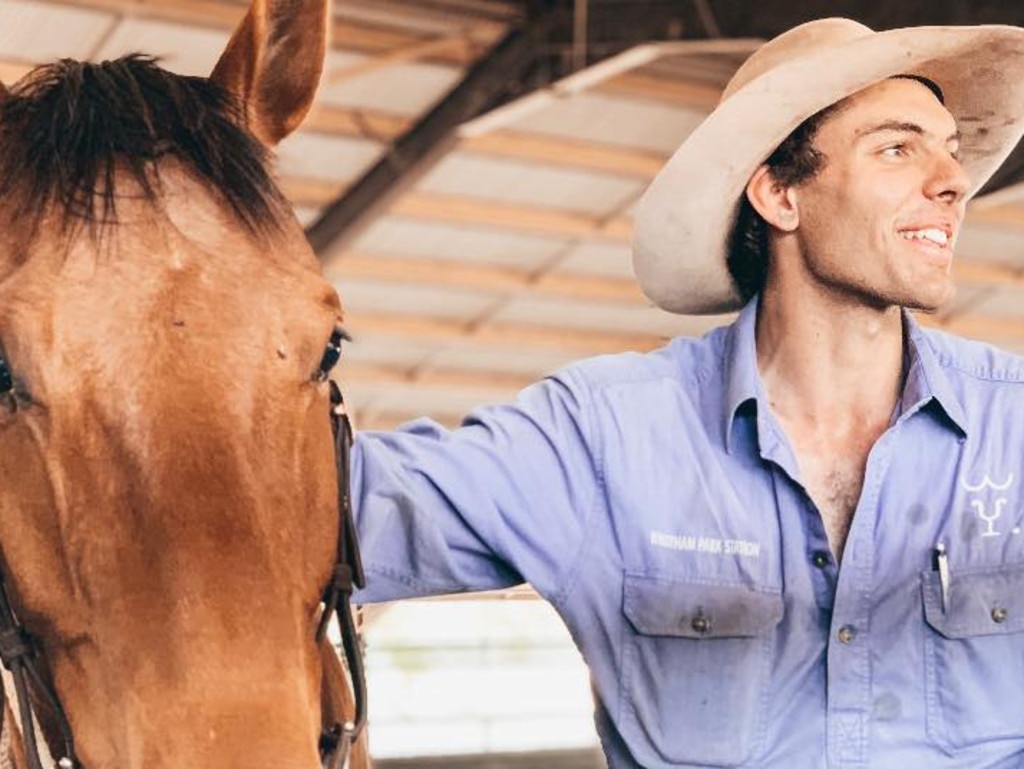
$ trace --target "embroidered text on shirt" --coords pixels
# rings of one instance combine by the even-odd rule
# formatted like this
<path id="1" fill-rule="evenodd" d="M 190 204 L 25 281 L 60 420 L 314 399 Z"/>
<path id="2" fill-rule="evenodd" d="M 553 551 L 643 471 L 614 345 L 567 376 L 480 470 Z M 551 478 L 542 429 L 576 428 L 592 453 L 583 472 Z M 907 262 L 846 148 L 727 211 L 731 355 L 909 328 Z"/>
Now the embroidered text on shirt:
<path id="1" fill-rule="evenodd" d="M 713 538 L 688 535 L 677 535 L 654 531 L 650 531 L 650 543 L 654 546 L 673 550 L 708 553 L 719 555 L 738 555 L 742 557 L 758 558 L 760 554 L 761 543 L 746 540 Z"/>

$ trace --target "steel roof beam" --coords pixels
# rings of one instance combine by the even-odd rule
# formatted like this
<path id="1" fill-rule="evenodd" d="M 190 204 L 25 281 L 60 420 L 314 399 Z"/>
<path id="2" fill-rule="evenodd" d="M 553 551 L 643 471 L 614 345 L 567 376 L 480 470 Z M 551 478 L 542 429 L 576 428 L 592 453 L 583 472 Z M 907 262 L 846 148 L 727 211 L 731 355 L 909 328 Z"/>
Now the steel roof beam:
<path id="1" fill-rule="evenodd" d="M 464 78 L 434 107 L 397 138 L 378 161 L 340 197 L 332 202 L 307 230 L 307 236 L 323 262 L 327 264 L 371 221 L 374 215 L 417 180 L 455 144 L 457 128 L 463 123 L 481 114 L 503 100 L 546 83 L 526 84 L 527 79 L 534 71 L 554 16 L 546 13 L 512 30 L 468 70 Z"/>

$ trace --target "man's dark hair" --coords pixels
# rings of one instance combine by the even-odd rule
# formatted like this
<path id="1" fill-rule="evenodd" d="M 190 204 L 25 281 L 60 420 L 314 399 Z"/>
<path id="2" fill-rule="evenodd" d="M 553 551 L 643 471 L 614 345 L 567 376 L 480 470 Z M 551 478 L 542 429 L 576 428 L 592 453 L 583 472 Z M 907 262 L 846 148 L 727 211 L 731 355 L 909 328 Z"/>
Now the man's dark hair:
<path id="1" fill-rule="evenodd" d="M 768 237 L 769 225 L 754 208 L 744 192 L 741 196 L 735 222 L 728 241 L 727 266 L 740 296 L 745 303 L 764 288 L 768 270 Z M 825 119 L 836 109 L 836 105 L 831 105 L 802 122 L 774 151 L 765 162 L 774 181 L 781 186 L 793 186 L 813 177 L 823 167 L 826 157 L 812 145 L 816 134 Z"/>
<path id="2" fill-rule="evenodd" d="M 767 276 L 769 262 L 768 241 L 769 225 L 752 206 L 744 193 L 740 199 L 737 216 L 728 240 L 727 265 L 735 286 L 743 301 L 747 301 L 763 289 Z M 841 108 L 841 101 L 814 114 L 798 126 L 775 150 L 765 162 L 774 181 L 784 187 L 795 186 L 815 176 L 825 164 L 827 157 L 814 147 L 815 136 L 826 119 Z M 891 79 L 910 79 L 925 85 L 944 104 L 942 90 L 932 81 L 916 75 L 898 75 Z"/>

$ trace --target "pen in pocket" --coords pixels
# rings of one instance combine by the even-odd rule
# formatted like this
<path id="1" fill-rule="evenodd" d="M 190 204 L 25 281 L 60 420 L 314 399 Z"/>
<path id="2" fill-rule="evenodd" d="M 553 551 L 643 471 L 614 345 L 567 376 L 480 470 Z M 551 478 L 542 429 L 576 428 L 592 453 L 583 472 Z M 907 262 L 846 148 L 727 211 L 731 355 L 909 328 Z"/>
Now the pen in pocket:
<path id="1" fill-rule="evenodd" d="M 948 607 L 948 601 L 950 585 L 950 578 L 947 552 L 944 543 L 939 542 L 935 547 L 933 553 L 933 569 L 938 572 L 941 600 L 942 613 L 946 614 Z"/>

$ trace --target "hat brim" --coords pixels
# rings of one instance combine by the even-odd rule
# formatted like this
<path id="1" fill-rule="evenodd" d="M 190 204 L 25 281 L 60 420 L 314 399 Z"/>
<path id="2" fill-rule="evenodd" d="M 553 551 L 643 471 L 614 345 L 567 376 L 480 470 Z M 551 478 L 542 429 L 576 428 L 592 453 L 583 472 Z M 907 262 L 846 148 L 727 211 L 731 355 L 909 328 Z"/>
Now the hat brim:
<path id="1" fill-rule="evenodd" d="M 899 73 L 922 75 L 940 85 L 945 103 L 961 130 L 960 159 L 972 182 L 971 195 L 977 192 L 1005 160 L 1024 132 L 1024 28 L 990 25 L 970 27 L 915 27 L 876 33 L 783 64 L 755 79 L 720 104 L 682 144 L 648 188 L 634 211 L 634 271 L 644 293 L 658 306 L 673 313 L 714 314 L 736 310 L 742 305 L 726 266 L 727 243 L 745 187 L 755 171 L 799 124 L 827 106 Z"/>

